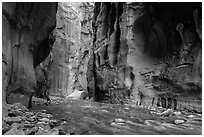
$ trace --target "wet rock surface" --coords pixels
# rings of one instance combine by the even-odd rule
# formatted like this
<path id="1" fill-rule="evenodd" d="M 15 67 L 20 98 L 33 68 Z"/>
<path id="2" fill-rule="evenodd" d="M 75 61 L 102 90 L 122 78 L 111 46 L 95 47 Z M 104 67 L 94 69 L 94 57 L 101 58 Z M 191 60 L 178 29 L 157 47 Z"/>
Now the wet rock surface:
<path id="1" fill-rule="evenodd" d="M 34 111 L 26 109 L 25 106 L 22 106 L 18 104 L 12 104 L 14 105 L 10 105 L 9 104 L 10 108 L 6 117 L 3 117 L 2 129 L 2 133 L 6 135 L 50 135 L 58 135 L 59 133 L 59 129 L 55 128 L 60 125 L 61 122 L 59 120 L 53 119 L 53 118 L 52 114 L 46 113 L 46 110 L 43 109 L 43 110 Z M 38 102 L 42 105 L 44 105 L 42 102 Z"/>

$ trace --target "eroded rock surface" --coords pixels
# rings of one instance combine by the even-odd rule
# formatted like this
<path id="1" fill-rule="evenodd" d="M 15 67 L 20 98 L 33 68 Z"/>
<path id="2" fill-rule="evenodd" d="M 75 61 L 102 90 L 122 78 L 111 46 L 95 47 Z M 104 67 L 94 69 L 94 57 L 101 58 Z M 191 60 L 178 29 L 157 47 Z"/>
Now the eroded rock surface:
<path id="1" fill-rule="evenodd" d="M 3 67 L 3 102 L 11 103 L 20 103 L 27 107 L 31 107 L 31 99 L 33 95 L 36 84 L 36 79 L 35 75 L 34 68 L 44 60 L 48 55 L 50 51 L 51 47 L 52 39 L 50 35 L 56 24 L 57 3 L 6 3 L 6 2 L 2 4 L 2 14 L 3 12 L 2 22 L 3 27 L 2 33 L 2 55 L 3 59 L 2 63 Z"/>
<path id="2" fill-rule="evenodd" d="M 3 3 L 2 18 L 2 51 L 2 86 L 3 111 L 2 134 L 37 135 L 111 134 L 202 134 L 202 35 L 202 18 L 201 14 L 202 8 L 201 3 L 168 3 L 116 2 L 83 2 L 79 3 L 70 2 L 66 3 Z M 26 107 L 31 107 L 31 101 L 34 105 L 29 111 Z M 39 98 L 31 98 L 35 94 Z M 85 99 L 92 98 L 94 102 Z M 46 105 L 46 100 L 51 102 Z"/>
<path id="3" fill-rule="evenodd" d="M 71 94 L 75 90 L 82 90 L 87 91 L 86 74 L 87 66 L 89 57 L 91 52 L 92 42 L 91 38 L 92 30 L 91 22 L 92 20 L 93 8 L 93 4 L 89 2 L 80 2 L 82 3 L 74 2 L 68 2 L 64 3 L 58 3 L 57 21 L 56 30 L 55 28 L 56 40 L 53 49 L 53 65 L 52 70 L 54 78 L 52 84 L 51 90 L 51 94 L 60 96 L 65 97 Z"/>
<path id="4" fill-rule="evenodd" d="M 201 20 L 201 7 L 200 3 L 128 3 L 101 3 L 99 2 L 95 4 L 93 19 L 93 31 L 94 35 L 93 42 L 94 54 L 90 57 L 87 75 L 88 89 L 89 94 L 97 101 L 106 101 L 114 103 L 118 103 L 125 102 L 126 99 L 132 95 L 137 101 L 137 105 L 160 106 L 165 108 L 180 109 L 187 109 L 193 111 L 201 112 L 201 89 L 202 73 L 201 69 L 202 65 L 201 52 L 201 36 L 199 31 Z"/>

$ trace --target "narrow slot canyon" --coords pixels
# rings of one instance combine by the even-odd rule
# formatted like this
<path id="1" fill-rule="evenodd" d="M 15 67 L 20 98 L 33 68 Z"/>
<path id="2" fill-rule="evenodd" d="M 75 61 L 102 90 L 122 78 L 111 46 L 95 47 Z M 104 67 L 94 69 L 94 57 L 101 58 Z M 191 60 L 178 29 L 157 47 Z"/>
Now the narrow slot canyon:
<path id="1" fill-rule="evenodd" d="M 170 135 L 202 135 L 202 2 L 46 2 L 2 2 L 2 135 L 9 135 Z"/>

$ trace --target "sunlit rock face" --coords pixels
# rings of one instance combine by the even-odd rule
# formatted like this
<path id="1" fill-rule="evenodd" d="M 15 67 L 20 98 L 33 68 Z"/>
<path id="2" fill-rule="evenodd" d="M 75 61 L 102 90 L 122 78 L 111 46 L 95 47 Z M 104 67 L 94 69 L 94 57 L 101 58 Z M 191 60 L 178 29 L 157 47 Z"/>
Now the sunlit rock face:
<path id="1" fill-rule="evenodd" d="M 93 44 L 95 54 L 96 55 L 90 58 L 90 62 L 94 62 L 94 64 L 89 64 L 87 75 L 89 75 L 88 84 L 89 94 L 94 96 L 95 100 L 101 101 L 104 100 L 115 103 L 124 102 L 124 98 L 132 94 L 139 104 L 144 105 L 151 105 L 174 108 L 174 109 L 185 108 L 191 109 L 197 111 L 201 111 L 201 73 L 201 66 L 202 62 L 201 55 L 201 20 L 201 3 L 95 3 L 93 22 L 94 43 Z"/>
<path id="2" fill-rule="evenodd" d="M 49 36 L 52 31 L 55 27 L 56 23 L 56 19 L 57 3 L 3 3 L 2 6 L 2 69 L 3 67 L 2 75 L 3 87 L 2 91 L 3 95 L 3 102 L 11 103 L 15 103 L 17 102 L 29 107 L 36 83 L 34 68 L 44 60 L 48 55 L 50 51 L 50 40 Z"/>
<path id="3" fill-rule="evenodd" d="M 67 2 L 65 3 L 58 3 L 57 19 L 57 23 L 55 31 L 56 39 L 53 48 L 53 62 L 52 66 L 53 77 L 52 86 L 50 92 L 53 95 L 57 95 L 65 97 L 71 94 L 75 90 L 82 90 L 87 91 L 86 75 L 85 75 L 90 54 L 91 44 L 92 40 L 91 39 L 92 29 L 91 22 L 93 11 L 93 4 L 88 2 L 80 2 L 82 3 L 74 2 Z"/>

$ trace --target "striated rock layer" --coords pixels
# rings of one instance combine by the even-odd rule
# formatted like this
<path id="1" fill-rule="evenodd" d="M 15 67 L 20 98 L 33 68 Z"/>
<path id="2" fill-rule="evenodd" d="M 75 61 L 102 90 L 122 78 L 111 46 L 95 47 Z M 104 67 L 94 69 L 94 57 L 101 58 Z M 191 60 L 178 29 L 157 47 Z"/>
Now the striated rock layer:
<path id="1" fill-rule="evenodd" d="M 80 2 L 82 3 L 74 2 L 67 2 L 58 4 L 57 18 L 57 23 L 55 31 L 56 39 L 53 48 L 53 62 L 52 66 L 53 78 L 52 85 L 50 90 L 50 94 L 65 97 L 71 94 L 75 89 L 80 90 L 87 91 L 86 75 L 85 75 L 90 54 L 91 44 L 91 38 L 92 30 L 91 21 L 93 6 L 93 4 L 88 2 Z"/>
<path id="2" fill-rule="evenodd" d="M 2 6 L 2 64 L 3 72 L 2 70 L 3 80 L 3 87 L 2 91 L 3 95 L 3 103 L 7 102 L 12 104 L 18 102 L 28 107 L 31 105 L 30 102 L 36 86 L 36 79 L 35 75 L 34 68 L 44 60 L 49 54 L 53 40 L 49 37 L 56 24 L 56 19 L 57 3 L 3 3 Z"/>
<path id="3" fill-rule="evenodd" d="M 202 64 L 201 52 L 202 47 L 201 22 L 202 18 L 201 13 L 201 3 L 120 3 L 108 2 L 106 3 L 95 3 L 93 19 L 93 41 L 94 55 L 92 55 L 90 59 L 87 73 L 88 91 L 90 96 L 93 96 L 94 100 L 99 101 L 104 101 L 114 103 L 124 103 L 126 98 L 132 96 L 136 99 L 138 104 L 143 105 L 148 105 L 159 106 L 177 109 L 180 108 L 184 109 L 185 108 L 201 112 L 202 72 L 201 68 Z"/>

